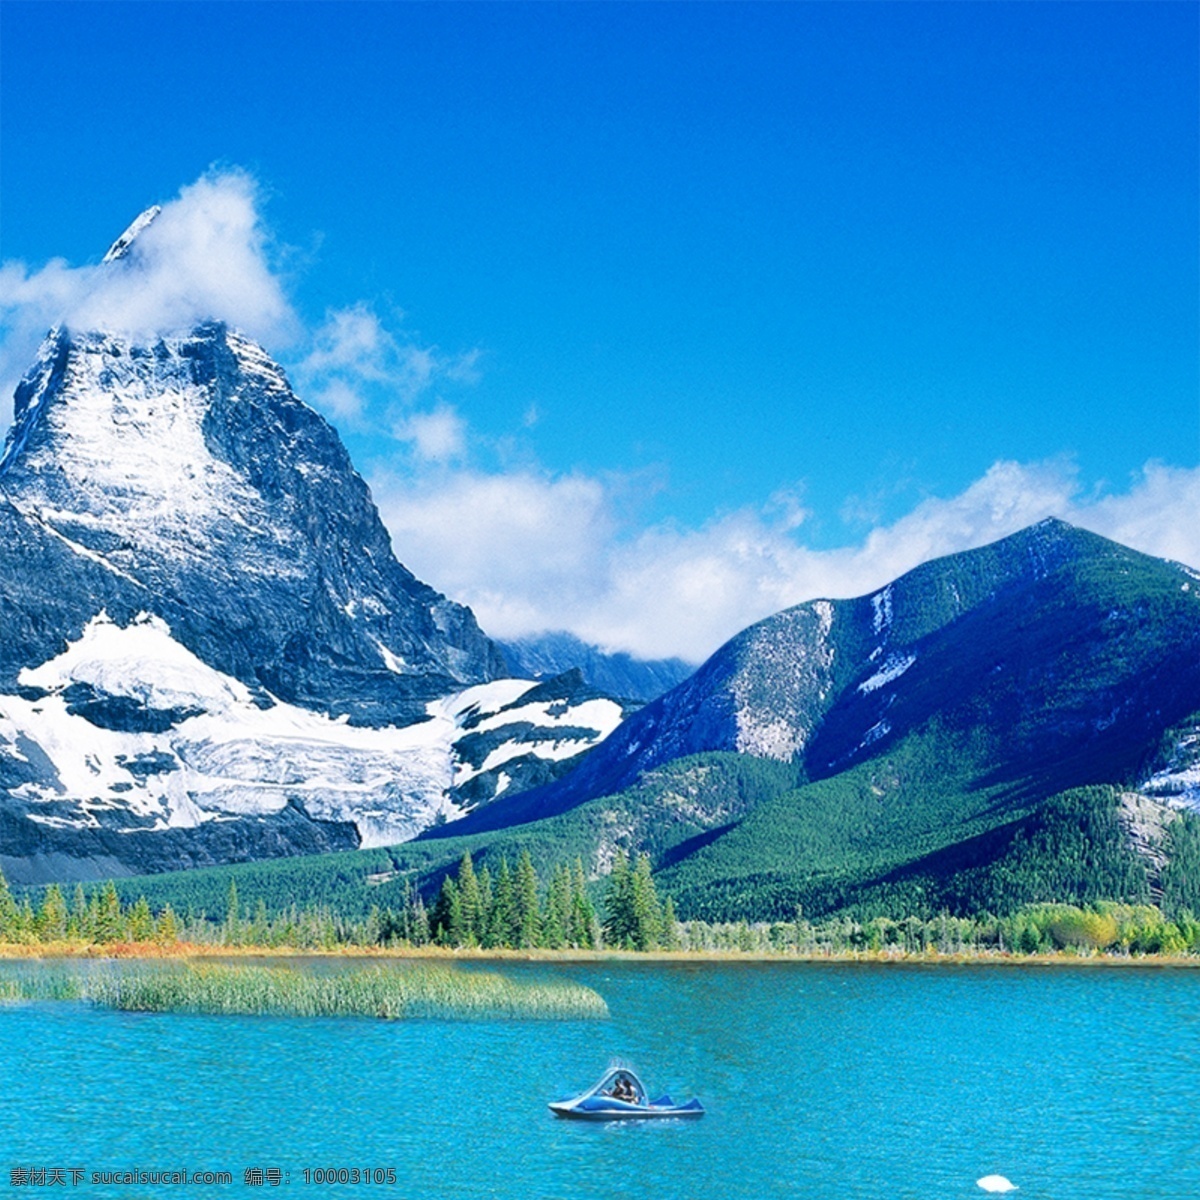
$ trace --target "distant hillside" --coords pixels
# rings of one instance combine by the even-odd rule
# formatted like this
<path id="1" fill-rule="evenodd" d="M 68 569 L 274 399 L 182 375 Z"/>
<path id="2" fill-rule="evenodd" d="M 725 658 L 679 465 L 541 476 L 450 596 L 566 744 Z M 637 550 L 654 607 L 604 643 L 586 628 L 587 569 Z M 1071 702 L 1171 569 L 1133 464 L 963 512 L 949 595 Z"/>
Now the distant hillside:
<path id="1" fill-rule="evenodd" d="M 512 864 L 527 850 L 543 878 L 577 856 L 590 865 L 598 896 L 615 846 L 633 843 L 652 853 L 660 889 L 674 898 L 681 919 L 794 920 L 798 910 L 814 920 L 842 913 L 860 918 L 1013 913 L 1026 904 L 1050 901 L 1084 904 L 1100 899 L 1159 904 L 1169 915 L 1200 910 L 1200 816 L 1106 786 L 1070 790 L 1018 814 L 985 818 L 940 840 L 924 830 L 885 847 L 872 840 L 868 825 L 870 786 L 848 781 L 840 795 L 790 788 L 788 768 L 735 755 L 699 755 L 667 766 L 627 793 L 592 801 L 566 814 L 498 833 L 417 841 L 368 851 L 328 854 L 119 880 L 119 892 L 130 902 L 144 893 L 156 908 L 169 901 L 177 910 L 223 914 L 231 880 L 248 908 L 262 900 L 271 914 L 310 904 L 362 918 L 373 907 L 401 909 L 407 887 L 416 885 L 430 901 L 466 850 L 495 872 L 502 858 Z"/>
<path id="2" fill-rule="evenodd" d="M 587 683 L 610 695 L 631 700 L 650 701 L 679 684 L 693 672 L 696 667 L 677 658 L 657 660 L 639 660 L 626 653 L 607 653 L 567 632 L 550 632 L 496 643 L 508 662 L 511 673 L 521 677 L 548 678 L 578 668 Z"/>

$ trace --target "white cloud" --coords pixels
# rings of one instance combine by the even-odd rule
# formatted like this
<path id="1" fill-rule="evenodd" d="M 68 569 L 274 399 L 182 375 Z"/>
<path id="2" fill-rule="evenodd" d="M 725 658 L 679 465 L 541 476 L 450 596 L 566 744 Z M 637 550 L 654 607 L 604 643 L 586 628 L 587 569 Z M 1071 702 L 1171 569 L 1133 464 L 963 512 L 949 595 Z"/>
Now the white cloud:
<path id="1" fill-rule="evenodd" d="M 1200 469 L 1173 468 L 1158 462 L 1146 466 L 1134 486 L 1125 494 L 1105 496 L 1077 509 L 1071 519 L 1098 533 L 1148 553 L 1200 568 Z"/>
<path id="2" fill-rule="evenodd" d="M 0 430 L 11 420 L 12 393 L 48 330 L 56 324 L 150 336 L 184 330 L 207 318 L 224 320 L 265 344 L 274 353 L 292 346 L 291 371 L 302 395 L 337 421 L 390 434 L 407 419 L 411 405 L 440 383 L 467 385 L 478 379 L 478 351 L 452 355 L 391 331 L 369 305 L 363 302 L 328 310 L 322 323 L 310 333 L 303 330 L 288 298 L 272 255 L 273 243 L 261 216 L 262 191 L 252 175 L 239 169 L 211 170 L 161 207 L 120 258 L 78 267 L 56 258 L 37 270 L 15 260 L 0 265 Z M 408 431 L 420 452 L 439 459 L 453 454 L 454 424 L 435 410 L 435 418 Z"/>
<path id="3" fill-rule="evenodd" d="M 401 440 L 412 443 L 420 459 L 434 463 L 444 463 L 463 456 L 466 444 L 466 421 L 451 407 L 441 403 L 433 411 L 413 414 L 400 422 L 396 429 L 396 436 Z"/>
<path id="4" fill-rule="evenodd" d="M 285 341 L 295 332 L 296 320 L 269 258 L 270 240 L 259 215 L 260 195 L 256 181 L 244 171 L 212 171 L 181 191 L 138 236 L 126 254 L 112 262 L 74 267 L 57 258 L 37 270 L 11 260 L 0 266 L 0 422 L 9 422 L 13 387 L 32 360 L 42 336 L 55 324 L 136 334 L 160 334 L 188 328 L 205 319 L 219 318 L 264 341 Z"/>
<path id="5" fill-rule="evenodd" d="M 384 380 L 389 376 L 389 362 L 397 352 L 395 340 L 384 328 L 378 317 L 365 303 L 360 303 L 346 308 L 328 310 L 324 322 L 313 334 L 311 351 L 300 364 L 300 370 L 313 374 L 348 373 L 365 379 Z"/>
<path id="6" fill-rule="evenodd" d="M 347 307 L 327 310 L 323 323 L 313 333 L 308 351 L 291 370 L 305 398 L 334 417 L 356 425 L 373 427 L 415 444 L 419 455 L 441 461 L 458 453 L 463 427 L 451 421 L 452 410 L 440 405 L 433 414 L 411 415 L 410 406 L 440 383 L 469 384 L 477 381 L 477 351 L 454 356 L 393 333 L 369 305 L 361 302 Z M 460 442 L 453 442 L 456 427 Z"/>
<path id="7" fill-rule="evenodd" d="M 304 399 L 314 406 L 322 409 L 335 420 L 347 426 L 353 427 L 362 425 L 366 401 L 360 390 L 347 380 L 340 378 L 334 378 L 327 381 L 319 392 L 307 391 Z"/>
<path id="8" fill-rule="evenodd" d="M 390 477 L 372 483 L 401 560 L 420 576 L 474 607 L 484 629 L 502 638 L 562 627 L 603 646 L 650 658 L 677 655 L 698 662 L 744 626 L 805 599 L 862 595 L 932 558 L 982 545 L 1053 515 L 1149 553 L 1200 565 L 1200 471 L 1149 464 L 1122 494 L 1081 495 L 1074 471 L 1067 462 L 1028 464 L 1001 461 L 956 497 L 926 499 L 895 523 L 877 527 L 855 545 L 817 550 L 799 539 L 798 512 L 778 496 L 762 512 L 746 508 L 690 530 L 668 524 L 640 531 L 618 516 L 621 507 L 613 484 L 580 475 L 556 478 L 527 471 L 506 476 L 462 470 L 413 484 Z"/>
<path id="9" fill-rule="evenodd" d="M 607 490 L 598 480 L 581 476 L 551 478 L 534 473 L 488 474 L 465 470 L 434 475 L 417 484 L 395 476 L 375 476 L 371 485 L 391 534 L 398 558 L 420 577 L 475 608 L 488 631 L 502 638 L 532 629 L 570 627 L 607 590 L 606 566 L 599 551 L 611 544 L 617 534 Z"/>

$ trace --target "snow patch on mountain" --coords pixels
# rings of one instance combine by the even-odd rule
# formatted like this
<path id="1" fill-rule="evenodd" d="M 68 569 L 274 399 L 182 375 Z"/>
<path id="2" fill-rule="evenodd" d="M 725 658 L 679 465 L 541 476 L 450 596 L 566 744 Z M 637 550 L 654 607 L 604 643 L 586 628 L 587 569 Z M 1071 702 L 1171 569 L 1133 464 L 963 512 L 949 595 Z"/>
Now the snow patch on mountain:
<path id="1" fill-rule="evenodd" d="M 883 719 L 867 730 L 857 749 L 862 750 L 891 733 L 892 728 L 889 720 Z"/>
<path id="2" fill-rule="evenodd" d="M 399 675 L 406 674 L 406 665 L 402 657 L 395 654 L 377 638 L 372 638 L 378 649 L 382 660 L 386 668 L 393 673 Z M 343 608 L 352 619 L 357 605 L 352 601 Z"/>
<path id="3" fill-rule="evenodd" d="M 530 745 L 517 742 L 506 742 L 490 752 L 478 768 L 472 767 L 469 763 L 457 765 L 453 782 L 456 787 L 527 756 L 553 761 L 562 761 L 573 757 L 591 747 L 592 741 L 581 739 L 560 740 L 552 739 L 538 741 Z M 494 795 L 503 790 L 498 778 Z M 504 786 L 512 781 L 506 776 Z"/>
<path id="4" fill-rule="evenodd" d="M 172 638 L 166 622 L 143 611 L 128 627 L 121 628 L 103 612 L 89 622 L 79 640 L 70 644 L 62 654 L 35 668 L 25 668 L 19 675 L 20 685 L 49 691 L 60 690 L 74 683 L 85 683 L 111 696 L 124 696 L 156 709 L 196 706 L 211 712 L 227 712 L 232 706 L 250 704 L 251 696 L 247 686 L 211 668 Z"/>
<path id="5" fill-rule="evenodd" d="M 882 668 L 858 686 L 858 691 L 864 694 L 871 693 L 901 677 L 916 661 L 916 654 L 892 654 L 886 660 Z"/>
<path id="6" fill-rule="evenodd" d="M 42 406 L 42 398 L 58 378 L 51 360 L 44 360 L 21 423 L 43 425 L 37 443 L 30 442 L 20 461 L 19 507 L 79 542 L 85 532 L 115 547 L 102 557 L 110 563 L 128 554 L 119 547 L 135 546 L 174 558 L 204 557 L 216 530 L 233 526 L 264 534 L 270 531 L 287 541 L 293 531 L 272 527 L 260 493 L 237 469 L 212 454 L 203 425 L 212 400 L 208 388 L 195 381 L 191 337 L 161 339 L 152 349 L 110 334 L 74 335 L 72 369 L 62 382 L 57 404 Z M 255 344 L 231 332 L 226 336 L 245 376 L 283 397 L 290 392 L 282 372 Z M 271 556 L 272 573 L 297 574 L 286 553 Z M 252 559 L 241 568 L 255 571 Z M 11 448 L 8 458 L 17 467 Z"/>
<path id="7" fill-rule="evenodd" d="M 160 214 L 162 210 L 160 205 L 153 205 L 140 214 L 111 246 L 103 258 L 102 263 L 112 263 L 126 256 L 135 240 Z"/>
<path id="8" fill-rule="evenodd" d="M 82 830 L 104 824 L 148 830 L 191 828 L 213 821 L 277 815 L 292 804 L 316 820 L 353 823 L 364 847 L 407 840 L 438 820 L 454 820 L 466 810 L 450 796 L 450 787 L 527 755 L 560 762 L 607 736 L 620 721 L 621 707 L 613 701 L 519 703 L 538 684 L 525 680 L 501 680 L 475 685 L 428 704 L 426 719 L 407 726 L 362 727 L 278 700 L 210 667 L 175 639 L 165 621 L 144 612 L 124 628 L 101 612 L 61 654 L 20 674 L 20 695 L 0 695 L 0 773 L 12 779 L 8 791 L 30 820 L 53 828 Z M 460 760 L 458 741 L 485 731 L 496 741 L 481 767 Z M 510 786 L 511 776 L 497 774 L 495 792 Z"/>
<path id="9" fill-rule="evenodd" d="M 455 741 L 454 789 L 467 787 L 472 803 L 486 802 L 510 787 L 515 779 L 544 778 L 547 764 L 561 764 L 584 752 L 609 736 L 622 721 L 623 708 L 617 701 L 595 695 L 576 677 L 575 686 L 582 686 L 582 692 L 575 693 L 570 681 L 577 672 L 541 684 L 515 680 L 496 681 L 441 703 L 440 711 L 454 719 L 463 732 Z"/>
<path id="10" fill-rule="evenodd" d="M 522 721 L 526 721 L 550 731 L 562 726 L 585 726 L 595 730 L 601 738 L 608 736 L 620 723 L 622 712 L 620 705 L 609 699 L 597 698 L 570 705 L 557 701 L 541 701 L 517 706 L 511 702 L 491 716 L 480 721 L 472 727 L 478 732 L 484 732 Z"/>
<path id="11" fill-rule="evenodd" d="M 503 709 L 537 686 L 536 682 L 522 679 L 501 679 L 471 687 L 430 703 L 426 708 L 430 715 L 452 721 L 459 727 L 475 719 L 482 719 Z"/>
<path id="12" fill-rule="evenodd" d="M 879 592 L 871 596 L 871 600 L 873 608 L 873 628 L 875 633 L 885 637 L 892 624 L 893 614 L 892 608 L 893 602 L 893 586 L 890 584 Z"/>
<path id="13" fill-rule="evenodd" d="M 277 814 L 292 802 L 316 819 L 353 822 L 366 846 L 409 839 L 440 816 L 450 820 L 461 813 L 444 795 L 450 778 L 454 721 L 436 718 L 406 727 L 362 728 L 265 696 L 255 698 L 244 684 L 209 667 L 172 638 L 164 621 L 144 614 L 124 629 L 100 614 L 60 656 L 21 674 L 22 696 L 0 696 L 0 725 L 7 744 L 28 759 L 34 747 L 52 770 L 11 790 L 12 795 L 29 803 L 28 817 L 64 827 L 85 828 L 123 811 L 153 829 L 188 827 L 233 816 Z M 133 702 L 114 711 L 113 701 Z"/>
<path id="14" fill-rule="evenodd" d="M 1176 808 L 1185 808 L 1200 812 L 1200 726 L 1185 731 L 1169 755 L 1165 766 L 1145 780 L 1140 790 Z"/>

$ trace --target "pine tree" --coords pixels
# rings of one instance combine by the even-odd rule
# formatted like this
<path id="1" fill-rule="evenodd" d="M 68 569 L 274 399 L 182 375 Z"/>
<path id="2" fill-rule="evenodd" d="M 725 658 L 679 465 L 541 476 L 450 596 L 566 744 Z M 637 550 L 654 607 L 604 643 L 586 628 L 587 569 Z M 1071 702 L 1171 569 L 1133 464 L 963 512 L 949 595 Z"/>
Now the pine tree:
<path id="1" fill-rule="evenodd" d="M 604 939 L 607 944 L 619 948 L 633 947 L 637 929 L 634 907 L 633 880 L 626 851 L 619 847 L 614 856 L 604 897 L 605 917 L 603 928 Z"/>
<path id="2" fill-rule="evenodd" d="M 271 932 L 270 923 L 264 898 L 260 897 L 257 901 L 254 916 L 249 933 L 249 939 L 252 945 L 268 945 L 271 940 Z"/>
<path id="3" fill-rule="evenodd" d="M 430 939 L 430 924 L 428 914 L 421 896 L 410 880 L 406 878 L 398 929 L 399 937 L 411 946 L 426 945 Z"/>
<path id="4" fill-rule="evenodd" d="M 493 885 L 489 868 L 485 863 L 480 869 L 477 876 L 479 892 L 480 916 L 477 931 L 477 937 L 480 945 L 487 945 L 491 922 L 491 913 L 493 901 Z"/>
<path id="5" fill-rule="evenodd" d="M 651 949 L 658 945 L 662 931 L 662 911 L 652 876 L 649 855 L 641 853 L 632 877 L 632 901 L 634 921 L 633 943 L 635 948 L 642 951 Z"/>
<path id="6" fill-rule="evenodd" d="M 438 944 L 446 946 L 461 946 L 463 942 L 463 931 L 462 908 L 459 890 L 453 877 L 446 875 L 443 879 L 442 886 L 434 910 L 432 920 L 433 935 Z"/>
<path id="7" fill-rule="evenodd" d="M 148 941 L 154 936 L 154 920 L 147 900 L 143 894 L 138 900 L 130 911 L 127 918 L 128 933 L 130 940 L 137 942 Z"/>
<path id="8" fill-rule="evenodd" d="M 124 935 L 124 922 L 119 897 L 114 884 L 110 879 L 106 885 L 100 897 L 93 896 L 88 909 L 88 914 L 94 940 L 101 943 L 120 941 Z"/>
<path id="9" fill-rule="evenodd" d="M 518 864 L 515 891 L 518 926 L 517 946 L 524 949 L 540 945 L 541 931 L 541 916 L 539 908 L 539 882 L 528 851 L 522 851 Z"/>
<path id="10" fill-rule="evenodd" d="M 571 878 L 569 870 L 564 864 L 555 869 L 547 892 L 545 916 L 542 933 L 543 944 L 550 948 L 558 949 L 567 945 L 571 908 Z"/>
<path id="11" fill-rule="evenodd" d="M 179 941 L 179 924 L 171 905 L 167 903 L 155 923 L 155 940 L 163 945 L 172 945 Z"/>
<path id="12" fill-rule="evenodd" d="M 431 927 L 428 912 L 421 893 L 414 888 L 414 899 L 408 923 L 411 930 L 411 937 L 413 945 L 427 945 L 431 940 Z"/>
<path id="13" fill-rule="evenodd" d="M 36 916 L 30 899 L 27 894 L 19 905 L 13 940 L 21 942 L 29 942 L 37 939 Z"/>
<path id="14" fill-rule="evenodd" d="M 231 880 L 227 897 L 224 944 L 231 945 L 238 945 L 240 941 L 240 924 L 239 901 L 236 880 Z"/>
<path id="15" fill-rule="evenodd" d="M 514 881 L 507 860 L 502 858 L 493 889 L 493 899 L 489 916 L 488 939 L 487 944 L 493 947 L 516 948 L 520 938 L 520 924 L 518 916 Z"/>
<path id="16" fill-rule="evenodd" d="M 572 891 L 569 941 L 572 946 L 589 949 L 596 948 L 599 941 L 599 929 L 594 907 L 588 895 L 585 875 L 581 859 L 576 857 L 572 874 Z"/>
<path id="17" fill-rule="evenodd" d="M 0 941 L 13 941 L 18 919 L 18 909 L 2 871 L 0 871 Z"/>
<path id="18" fill-rule="evenodd" d="M 385 915 L 376 904 L 372 904 L 362 930 L 360 938 L 360 945 L 378 945 L 382 944 L 389 921 L 390 913 Z"/>
<path id="19" fill-rule="evenodd" d="M 77 883 L 74 891 L 73 898 L 68 918 L 67 937 L 88 941 L 92 940 L 92 934 L 88 924 L 88 902 L 82 883 Z"/>
<path id="20" fill-rule="evenodd" d="M 68 916 L 66 902 L 57 884 L 50 884 L 43 895 L 35 926 L 38 937 L 44 941 L 57 941 L 66 937 Z"/>
<path id="21" fill-rule="evenodd" d="M 461 914 L 460 918 L 461 924 L 458 944 L 470 946 L 479 944 L 480 935 L 484 926 L 485 915 L 482 910 L 482 900 L 478 880 L 475 874 L 470 853 L 466 851 L 460 863 L 457 879 L 457 890 Z"/>

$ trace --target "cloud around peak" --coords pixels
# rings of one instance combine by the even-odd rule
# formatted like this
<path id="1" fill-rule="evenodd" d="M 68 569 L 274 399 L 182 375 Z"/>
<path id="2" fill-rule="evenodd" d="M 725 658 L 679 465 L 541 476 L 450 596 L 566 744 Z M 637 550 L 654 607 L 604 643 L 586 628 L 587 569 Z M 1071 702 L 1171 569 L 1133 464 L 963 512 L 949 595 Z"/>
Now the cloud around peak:
<path id="1" fill-rule="evenodd" d="M 48 329 L 56 325 L 145 336 L 172 333 L 211 318 L 223 319 L 262 341 L 282 343 L 297 335 L 298 322 L 271 257 L 272 239 L 261 217 L 262 191 L 252 175 L 237 169 L 212 170 L 185 187 L 142 227 L 123 253 L 102 263 L 74 266 L 57 257 L 36 270 L 13 260 L 0 265 L 0 384 L 4 389 L 0 422 L 8 423 L 13 388 Z"/>
<path id="2" fill-rule="evenodd" d="M 41 339 L 55 325 L 148 338 L 184 331 L 207 319 L 223 320 L 263 343 L 274 353 L 290 351 L 289 366 L 305 398 L 345 425 L 375 429 L 443 458 L 453 449 L 455 433 L 443 404 L 408 428 L 413 407 L 426 392 L 443 382 L 471 383 L 475 375 L 475 352 L 451 355 L 389 328 L 365 300 L 326 310 L 324 319 L 307 328 L 292 304 L 281 262 L 284 252 L 264 219 L 264 189 L 252 174 L 239 168 L 212 169 L 180 190 L 176 197 L 144 211 L 117 241 L 103 261 L 75 266 L 58 257 L 36 269 L 16 260 L 0 263 L 0 428 L 9 424 L 14 387 L 33 359 Z"/>
<path id="3" fill-rule="evenodd" d="M 260 215 L 261 191 L 252 175 L 236 170 L 209 173 L 182 189 L 137 236 L 121 258 L 88 271 L 91 285 L 66 317 L 68 324 L 134 333 L 158 333 L 187 328 L 207 318 L 223 319 L 261 340 L 278 341 L 295 335 L 296 319 L 269 256 L 270 238 Z"/>

